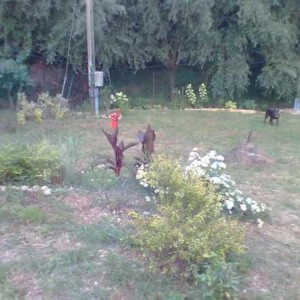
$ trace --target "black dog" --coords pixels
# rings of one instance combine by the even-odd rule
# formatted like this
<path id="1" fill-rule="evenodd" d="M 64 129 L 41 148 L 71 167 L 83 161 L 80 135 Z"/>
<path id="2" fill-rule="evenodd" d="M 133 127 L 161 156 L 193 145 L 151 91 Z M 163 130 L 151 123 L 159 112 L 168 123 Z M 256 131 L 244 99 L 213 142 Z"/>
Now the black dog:
<path id="1" fill-rule="evenodd" d="M 265 117 L 264 122 L 264 124 L 269 116 L 270 122 L 270 124 L 273 125 L 273 120 L 276 119 L 277 121 L 277 126 L 278 124 L 280 115 L 280 111 L 279 108 L 268 108 L 265 113 Z"/>

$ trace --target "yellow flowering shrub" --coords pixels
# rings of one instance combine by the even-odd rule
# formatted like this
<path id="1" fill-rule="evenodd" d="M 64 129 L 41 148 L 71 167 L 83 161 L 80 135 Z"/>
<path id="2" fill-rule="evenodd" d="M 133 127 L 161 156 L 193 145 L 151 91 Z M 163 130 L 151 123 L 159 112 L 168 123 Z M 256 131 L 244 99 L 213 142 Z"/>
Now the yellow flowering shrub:
<path id="1" fill-rule="evenodd" d="M 38 123 L 42 123 L 46 117 L 53 117 L 57 119 L 62 119 L 68 111 L 68 104 L 66 99 L 63 99 L 58 95 L 54 97 L 50 96 L 49 93 L 41 93 L 38 98 L 38 101 L 36 102 L 29 101 L 24 93 L 18 93 L 18 101 L 20 109 L 17 115 L 19 125 L 24 125 L 27 119 L 34 119 Z"/>
<path id="2" fill-rule="evenodd" d="M 159 191 L 158 205 L 156 213 L 146 217 L 142 214 L 135 212 L 131 214 L 133 224 L 137 230 L 132 239 L 133 243 L 138 246 L 147 254 L 153 254 L 155 261 L 153 265 L 172 273 L 179 273 L 189 277 L 195 265 L 200 266 L 209 263 L 224 261 L 229 253 L 240 253 L 244 250 L 242 244 L 244 236 L 242 227 L 236 221 L 227 219 L 222 213 L 220 207 L 220 198 L 210 183 L 195 176 L 186 174 L 178 163 L 165 156 L 158 156 L 145 174 L 146 179 L 150 187 Z"/>

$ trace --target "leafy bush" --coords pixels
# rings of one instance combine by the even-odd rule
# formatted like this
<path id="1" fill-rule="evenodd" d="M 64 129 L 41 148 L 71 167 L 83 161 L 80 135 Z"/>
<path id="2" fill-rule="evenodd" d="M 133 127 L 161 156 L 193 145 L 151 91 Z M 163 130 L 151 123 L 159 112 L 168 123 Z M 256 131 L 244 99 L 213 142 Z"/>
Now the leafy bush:
<path id="1" fill-rule="evenodd" d="M 131 99 L 131 107 L 139 109 L 147 110 L 151 109 L 152 105 L 152 103 L 151 103 L 153 100 L 149 98 L 141 97 L 136 97 Z"/>
<path id="2" fill-rule="evenodd" d="M 20 110 L 17 115 L 18 123 L 20 125 L 24 125 L 27 119 L 34 119 L 38 123 L 42 123 L 44 118 L 49 117 L 54 117 L 57 119 L 62 119 L 65 115 L 68 110 L 68 105 L 66 99 L 61 99 L 60 94 L 55 97 L 50 96 L 48 93 L 43 93 L 39 95 L 37 102 L 29 102 L 25 94 L 23 93 L 18 93 L 18 100 Z"/>
<path id="3" fill-rule="evenodd" d="M 195 278 L 201 289 L 201 299 L 211 300 L 220 299 L 235 299 L 238 294 L 238 288 L 240 281 L 237 270 L 237 266 L 235 264 L 222 262 L 212 265 L 206 265 L 204 268 L 204 272 L 201 274 L 196 273 Z"/>
<path id="4" fill-rule="evenodd" d="M 1 55 L 0 60 L 0 95 L 3 100 L 8 100 L 11 108 L 14 107 L 17 96 L 17 92 L 21 89 L 29 85 L 30 81 L 28 74 L 28 69 L 24 62 L 26 58 L 24 55 L 26 53 L 21 53 L 17 55 L 16 59 L 6 58 Z M 2 101 L 0 98 L 0 105 Z M 4 47 L 2 47 L 1 52 Z"/>
<path id="5" fill-rule="evenodd" d="M 187 107 L 189 103 L 187 103 L 187 96 L 185 92 L 185 89 L 183 88 L 180 89 L 176 88 L 173 92 L 173 99 L 171 103 L 169 105 L 171 109 L 182 110 Z"/>
<path id="6" fill-rule="evenodd" d="M 53 117 L 57 119 L 61 119 L 64 118 L 65 114 L 69 111 L 68 104 L 67 100 L 61 97 L 61 95 L 59 94 L 55 96 L 50 96 L 48 92 L 44 93 L 41 93 L 38 97 L 38 105 L 42 111 L 44 116 L 47 117 Z"/>
<path id="7" fill-rule="evenodd" d="M 209 100 L 208 98 L 206 85 L 203 83 L 199 86 L 198 91 L 198 101 L 201 107 L 202 106 L 206 106 L 208 104 Z"/>
<path id="8" fill-rule="evenodd" d="M 138 231 L 133 235 L 133 242 L 148 254 L 153 254 L 156 261 L 155 266 L 174 274 L 178 272 L 183 276 L 190 277 L 194 268 L 206 264 L 213 264 L 220 261 L 225 261 L 228 254 L 232 252 L 239 253 L 243 250 L 243 231 L 236 221 L 226 219 L 222 214 L 220 207 L 220 197 L 215 191 L 213 185 L 191 173 L 187 175 L 179 164 L 166 156 L 158 156 L 145 173 L 144 180 L 150 188 L 156 192 L 158 205 L 156 214 L 146 218 L 142 214 L 132 212 L 133 222 Z"/>
<path id="9" fill-rule="evenodd" d="M 31 183 L 36 183 L 51 182 L 51 177 L 57 174 L 61 168 L 60 159 L 59 161 L 60 154 L 58 150 L 50 145 L 45 141 L 31 146 L 11 144 L 0 149 L 0 183 L 24 182 Z"/>
<path id="10" fill-rule="evenodd" d="M 255 110 L 257 108 L 257 104 L 256 104 L 255 100 L 245 100 L 241 103 L 241 107 L 248 110 Z"/>
<path id="11" fill-rule="evenodd" d="M 237 109 L 237 105 L 236 102 L 230 100 L 225 103 L 225 107 L 229 109 Z"/>
<path id="12" fill-rule="evenodd" d="M 196 105 L 197 97 L 195 93 L 191 84 L 188 84 L 186 87 L 185 91 L 186 95 L 187 98 L 191 106 L 194 107 Z"/>
<path id="13" fill-rule="evenodd" d="M 202 107 L 206 106 L 209 102 L 209 99 L 207 93 L 206 85 L 203 82 L 198 88 L 198 97 L 196 94 L 191 84 L 189 84 L 186 86 L 185 93 L 188 100 L 188 101 L 192 107 Z"/>

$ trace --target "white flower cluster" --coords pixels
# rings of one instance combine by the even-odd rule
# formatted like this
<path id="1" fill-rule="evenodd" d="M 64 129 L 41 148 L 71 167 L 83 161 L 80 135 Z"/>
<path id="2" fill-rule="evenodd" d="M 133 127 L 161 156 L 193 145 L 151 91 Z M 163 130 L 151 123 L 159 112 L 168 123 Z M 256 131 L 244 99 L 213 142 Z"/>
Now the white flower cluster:
<path id="1" fill-rule="evenodd" d="M 236 189 L 236 183 L 229 175 L 222 173 L 222 170 L 226 168 L 226 164 L 223 162 L 225 158 L 221 155 L 219 155 L 213 150 L 206 155 L 202 157 L 197 153 L 198 148 L 194 148 L 190 153 L 188 158 L 189 162 L 185 169 L 188 175 L 189 171 L 190 172 L 206 179 L 216 186 L 217 190 L 222 197 L 224 210 L 231 214 L 235 213 L 236 214 L 247 215 L 249 216 L 267 212 L 270 209 L 263 203 L 260 204 L 253 200 L 249 197 L 245 197 L 242 191 Z"/>
<path id="2" fill-rule="evenodd" d="M 203 82 L 199 87 L 198 91 L 199 95 L 199 99 L 201 102 L 205 101 L 206 95 L 207 97 L 207 91 L 206 86 Z"/>
<path id="3" fill-rule="evenodd" d="M 196 103 L 197 99 L 197 98 L 191 84 L 188 84 L 185 90 L 186 95 L 189 102 L 193 105 Z"/>
<path id="4" fill-rule="evenodd" d="M 36 185 L 36 186 L 31 187 L 24 185 L 22 186 L 10 186 L 10 189 L 21 191 L 36 192 L 41 192 L 45 195 L 51 195 L 51 189 L 47 186 L 41 186 L 41 187 Z M 0 186 L 0 191 L 3 192 L 7 191 L 9 189 L 5 186 Z"/>
<path id="5" fill-rule="evenodd" d="M 135 176 L 138 181 L 139 179 L 140 184 L 145 187 L 148 187 L 149 185 L 145 178 L 147 165 L 142 164 L 142 165 L 138 167 L 136 174 L 136 176 Z"/>
<path id="6" fill-rule="evenodd" d="M 234 214 L 243 217 L 255 218 L 260 228 L 263 224 L 259 216 L 268 212 L 269 208 L 263 203 L 258 203 L 250 198 L 243 195 L 243 192 L 236 188 L 236 182 L 228 175 L 222 172 L 226 168 L 226 164 L 224 162 L 224 157 L 213 150 L 201 157 L 198 153 L 198 149 L 196 147 L 190 152 L 188 160 L 189 162 L 185 169 L 186 176 L 192 173 L 198 177 L 207 180 L 213 184 L 220 195 L 222 200 L 222 209 L 229 214 Z M 149 166 L 142 165 L 137 169 L 136 178 L 144 188 L 150 188 L 153 193 L 152 195 L 159 194 L 168 194 L 168 187 L 163 190 L 148 183 L 145 177 Z M 151 198 L 146 197 L 146 201 L 150 201 Z M 178 198 L 184 196 L 178 194 Z"/>
<path id="7" fill-rule="evenodd" d="M 111 104 L 124 104 L 128 103 L 129 100 L 127 96 L 122 92 L 118 92 L 113 95 L 111 95 Z"/>

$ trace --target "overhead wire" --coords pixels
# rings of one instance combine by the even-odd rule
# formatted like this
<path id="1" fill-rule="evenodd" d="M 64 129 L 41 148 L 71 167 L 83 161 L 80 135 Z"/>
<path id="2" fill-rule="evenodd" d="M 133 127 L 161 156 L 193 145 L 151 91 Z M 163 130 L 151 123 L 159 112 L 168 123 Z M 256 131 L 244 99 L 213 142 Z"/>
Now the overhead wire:
<path id="1" fill-rule="evenodd" d="M 72 23 L 70 31 L 68 43 L 67 58 L 65 72 L 64 79 L 62 87 L 61 95 L 60 100 L 62 101 L 63 96 L 65 87 L 67 81 L 68 71 L 70 56 L 71 42 L 73 35 L 75 23 L 76 12 L 77 0 L 74 0 L 73 7 L 73 12 Z"/>

